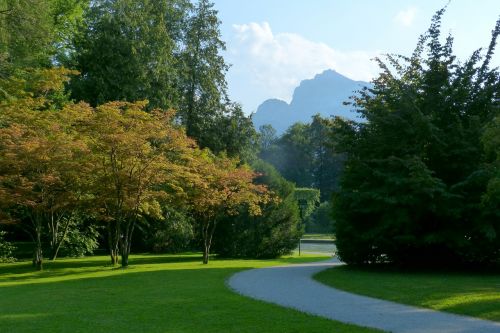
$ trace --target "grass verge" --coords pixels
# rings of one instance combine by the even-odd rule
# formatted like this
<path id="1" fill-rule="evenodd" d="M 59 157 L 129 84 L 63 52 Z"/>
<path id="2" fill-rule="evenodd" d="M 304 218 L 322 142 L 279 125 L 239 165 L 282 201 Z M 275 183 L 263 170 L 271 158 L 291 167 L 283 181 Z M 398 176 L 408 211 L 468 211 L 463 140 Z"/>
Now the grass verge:
<path id="1" fill-rule="evenodd" d="M 346 266 L 341 266 L 321 272 L 313 278 L 325 284 L 342 290 L 373 297 L 411 305 L 496 321 L 500 321 L 500 274 L 496 273 L 456 272 L 400 272 L 386 268 L 382 270 L 381 268 L 365 269 Z"/>
<path id="2" fill-rule="evenodd" d="M 34 272 L 28 262 L 0 265 L 0 332 L 216 332 L 282 332 L 286 333 L 323 332 L 367 333 L 377 331 L 331 321 L 241 296 L 229 290 L 225 284 L 228 277 L 240 270 L 273 265 L 320 260 L 325 257 L 317 256 L 287 257 L 275 260 L 214 260 L 208 265 L 202 265 L 200 254 L 180 255 L 133 255 L 130 260 L 131 266 L 125 270 L 109 266 L 107 257 L 93 257 L 78 259 L 66 259 L 46 264 L 43 272 Z"/>

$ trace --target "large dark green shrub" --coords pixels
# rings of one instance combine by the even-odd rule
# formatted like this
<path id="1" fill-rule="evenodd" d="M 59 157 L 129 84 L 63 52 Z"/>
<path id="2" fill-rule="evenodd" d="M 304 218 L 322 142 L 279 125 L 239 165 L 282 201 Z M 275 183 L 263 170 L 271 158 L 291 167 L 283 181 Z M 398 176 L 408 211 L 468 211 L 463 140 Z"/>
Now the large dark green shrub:
<path id="1" fill-rule="evenodd" d="M 164 219 L 162 220 L 153 220 L 149 221 L 145 229 L 143 229 L 143 235 L 145 246 L 145 250 L 157 253 L 176 253 L 190 249 L 194 238 L 193 222 L 191 218 L 181 210 L 176 210 L 170 207 L 163 207 Z"/>
<path id="2" fill-rule="evenodd" d="M 254 258 L 271 258 L 290 253 L 297 245 L 302 232 L 300 225 L 299 210 L 294 195 L 294 185 L 286 180 L 270 165 L 262 161 L 255 161 L 253 165 L 254 170 L 261 174 L 255 181 L 261 184 L 266 184 L 268 188 L 280 197 L 279 201 L 269 203 L 263 207 L 262 216 L 251 216 L 246 212 L 242 212 L 238 217 L 226 217 L 227 221 L 220 223 L 215 236 L 215 252 L 222 256 Z"/>
<path id="3" fill-rule="evenodd" d="M 422 36 L 411 57 L 387 56 L 387 63 L 380 61 L 381 73 L 371 88 L 362 90 L 352 104 L 366 121 L 358 123 L 339 121 L 338 149 L 348 154 L 340 190 L 335 194 L 333 211 L 336 222 L 337 247 L 341 258 L 348 263 L 392 262 L 403 263 L 483 262 L 496 260 L 500 253 L 500 225 L 498 200 L 490 208 L 489 193 L 495 195 L 493 176 L 498 173 L 491 161 L 495 159 L 486 153 L 482 139 L 485 128 L 499 112 L 500 82 L 498 69 L 489 69 L 489 64 L 500 29 L 500 20 L 496 26 L 490 46 L 484 55 L 477 51 L 465 62 L 458 62 L 452 52 L 453 39 L 449 35 L 443 44 L 440 39 L 440 25 L 444 9 L 437 12 L 427 33 Z"/>

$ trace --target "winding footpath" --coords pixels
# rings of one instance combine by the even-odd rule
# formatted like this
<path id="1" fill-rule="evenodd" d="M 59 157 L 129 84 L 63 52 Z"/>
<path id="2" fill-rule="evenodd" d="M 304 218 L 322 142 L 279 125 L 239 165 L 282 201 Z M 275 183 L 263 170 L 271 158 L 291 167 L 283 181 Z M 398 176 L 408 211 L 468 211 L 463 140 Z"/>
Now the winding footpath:
<path id="1" fill-rule="evenodd" d="M 252 298 L 296 309 L 300 311 L 343 322 L 378 329 L 389 332 L 402 333 L 500 333 L 500 323 L 410 306 L 358 295 L 338 290 L 322 284 L 312 279 L 313 275 L 321 271 L 341 264 L 337 259 L 306 264 L 291 265 L 249 270 L 237 273 L 228 280 L 228 284 L 232 289 L 241 294 Z"/>

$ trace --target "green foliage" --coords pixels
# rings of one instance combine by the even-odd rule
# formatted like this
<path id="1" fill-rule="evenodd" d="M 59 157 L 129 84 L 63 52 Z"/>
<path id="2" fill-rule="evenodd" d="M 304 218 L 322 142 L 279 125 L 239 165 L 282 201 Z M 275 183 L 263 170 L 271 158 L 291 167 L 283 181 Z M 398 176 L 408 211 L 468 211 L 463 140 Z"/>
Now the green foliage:
<path id="1" fill-rule="evenodd" d="M 311 148 L 311 139 L 308 134 L 309 126 L 301 123 L 295 123 L 277 140 L 276 144 L 272 145 L 266 149 L 261 151 L 260 157 L 267 162 L 271 164 L 287 179 L 293 182 L 298 186 L 307 187 L 313 183 L 312 168 L 313 152 Z M 267 133 L 261 132 L 261 137 Z"/>
<path id="2" fill-rule="evenodd" d="M 62 63 L 82 73 L 71 81 L 70 88 L 75 99 L 88 102 L 93 106 L 112 101 L 126 101 L 149 100 L 148 109 L 176 109 L 178 119 L 185 128 L 188 136 L 194 138 L 201 148 L 209 147 L 214 153 L 226 152 L 228 156 L 248 155 L 243 158 L 248 159 L 255 155 L 253 147 L 256 141 L 256 134 L 250 119 L 244 115 L 239 105 L 228 101 L 225 75 L 228 68 L 221 53 L 226 47 L 221 38 L 217 13 L 210 1 L 202 0 L 193 4 L 190 0 L 161 0 L 157 1 L 143 0 L 100 0 L 92 2 L 79 25 L 78 33 L 73 38 L 73 49 Z"/>
<path id="3" fill-rule="evenodd" d="M 275 168 L 261 160 L 256 160 L 252 166 L 255 171 L 261 175 L 254 180 L 259 184 L 264 184 L 268 186 L 269 190 L 279 197 L 279 201 L 271 201 L 262 208 L 262 216 L 251 216 L 244 211 L 236 218 L 230 218 L 219 225 L 219 228 L 215 235 L 214 246 L 216 253 L 222 256 L 231 257 L 262 258 L 275 258 L 281 255 L 290 253 L 296 246 L 301 235 L 299 211 L 294 195 L 294 185 L 286 180 L 277 172 Z"/>
<path id="4" fill-rule="evenodd" d="M 335 151 L 334 133 L 337 126 L 337 120 L 323 118 L 319 115 L 314 115 L 310 124 L 295 123 L 280 138 L 276 138 L 276 132 L 270 125 L 262 126 L 259 130 L 261 151 L 259 156 L 276 167 L 284 177 L 302 187 L 313 187 L 320 190 L 322 201 L 330 200 L 333 191 L 338 189 L 338 183 L 345 157 Z"/>
<path id="5" fill-rule="evenodd" d="M 14 84 L 18 79 L 25 80 L 29 69 L 50 68 L 52 64 L 65 57 L 69 51 L 69 39 L 74 33 L 76 24 L 90 0 L 50 0 L 46 1 L 32 0 L 0 0 L 0 81 L 0 101 L 8 96 L 4 90 L 6 84 Z"/>
<path id="6" fill-rule="evenodd" d="M 308 233 L 326 233 L 331 234 L 335 232 L 335 228 L 334 221 L 332 217 L 332 204 L 328 201 L 320 204 L 312 213 L 306 222 L 305 231 Z"/>
<path id="7" fill-rule="evenodd" d="M 4 66 L 8 64 L 14 67 L 37 67 L 41 65 L 48 65 L 50 58 L 51 50 L 50 50 L 53 39 L 54 28 L 52 20 L 51 6 L 49 1 L 25 0 L 0 0 L 0 54 Z M 5 66 L 2 71 L 6 70 Z"/>
<path id="8" fill-rule="evenodd" d="M 320 191 L 316 189 L 310 188 L 296 188 L 294 192 L 294 197 L 298 204 L 302 214 L 301 218 L 305 220 L 309 217 L 316 207 L 320 202 Z"/>
<path id="9" fill-rule="evenodd" d="M 61 246 L 61 255 L 71 257 L 82 257 L 88 255 L 92 255 L 99 245 L 99 239 L 100 235 L 98 226 L 89 223 L 85 224 L 80 221 L 73 220 L 70 224 L 67 234 Z"/>
<path id="10" fill-rule="evenodd" d="M 186 127 L 186 132 L 188 136 L 196 138 L 201 147 L 213 147 L 210 141 L 217 136 L 215 131 L 221 131 L 217 126 L 224 115 L 225 102 L 227 101 L 227 86 L 225 75 L 228 69 L 221 52 L 225 50 L 225 44 L 222 40 L 219 28 L 220 22 L 217 16 L 217 11 L 213 8 L 214 4 L 207 0 L 199 0 L 193 7 L 186 19 L 184 44 L 186 49 L 180 55 L 183 68 L 180 78 L 181 83 L 182 99 L 179 105 L 179 113 L 183 123 Z"/>
<path id="11" fill-rule="evenodd" d="M 148 99 L 151 108 L 159 107 L 165 109 L 175 106 L 179 99 L 179 91 L 175 88 L 178 75 L 174 71 L 174 65 L 178 60 L 178 43 L 185 19 L 184 14 L 187 4 L 184 0 L 172 1 L 101 0 L 92 2 L 79 27 L 77 35 L 73 39 L 73 51 L 67 65 L 80 71 L 81 75 L 72 80 L 70 88 L 74 97 L 78 100 L 84 100 L 94 106 L 110 101 L 134 101 Z"/>
<path id="12" fill-rule="evenodd" d="M 382 72 L 374 82 L 373 88 L 366 89 L 353 98 L 353 104 L 366 121 L 361 123 L 338 121 L 337 149 L 348 155 L 340 190 L 335 194 L 333 211 L 336 222 L 337 246 L 343 260 L 350 263 L 395 262 L 482 262 L 496 260 L 500 253 L 500 226 L 498 217 L 486 214 L 485 203 L 488 184 L 494 184 L 492 166 L 484 163 L 488 161 L 481 139 L 485 127 L 498 113 L 500 83 L 498 70 L 488 68 L 500 27 L 500 20 L 494 30 L 491 44 L 483 58 L 478 50 L 465 62 L 457 62 L 452 52 L 453 37 L 448 36 L 444 44 L 440 42 L 440 25 L 444 9 L 437 12 L 427 33 L 422 36 L 412 57 L 387 55 L 387 64 L 378 59 Z"/>
<path id="13" fill-rule="evenodd" d="M 14 262 L 15 258 L 13 257 L 13 253 L 16 249 L 16 247 L 10 242 L 6 240 L 5 241 L 6 232 L 0 230 L 0 263 L 9 262 Z"/>
<path id="14" fill-rule="evenodd" d="M 189 249 L 194 238 L 194 220 L 185 213 L 177 209 L 169 207 L 162 207 L 164 218 L 150 221 L 146 227 L 144 232 L 144 236 L 147 249 L 155 253 L 176 253 L 187 250 Z"/>

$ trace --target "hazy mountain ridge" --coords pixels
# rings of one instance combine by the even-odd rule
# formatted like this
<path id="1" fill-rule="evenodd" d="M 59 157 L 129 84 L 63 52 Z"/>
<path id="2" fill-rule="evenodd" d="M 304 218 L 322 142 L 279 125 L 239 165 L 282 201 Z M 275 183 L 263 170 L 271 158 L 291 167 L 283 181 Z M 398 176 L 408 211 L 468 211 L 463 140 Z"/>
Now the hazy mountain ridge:
<path id="1" fill-rule="evenodd" d="M 310 122 L 312 116 L 318 113 L 325 117 L 334 115 L 352 119 L 356 119 L 356 114 L 352 111 L 350 106 L 343 105 L 356 90 L 360 90 L 364 86 L 370 85 L 369 83 L 361 81 L 354 81 L 340 74 L 333 70 L 327 70 L 322 73 L 317 75 L 312 79 L 303 80 L 295 90 L 290 104 L 278 99 L 268 99 L 261 104 L 252 118 L 255 126 L 258 129 L 261 125 L 270 124 L 277 130 L 278 134 L 282 133 L 291 125 L 296 122 Z"/>

